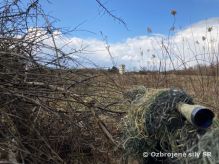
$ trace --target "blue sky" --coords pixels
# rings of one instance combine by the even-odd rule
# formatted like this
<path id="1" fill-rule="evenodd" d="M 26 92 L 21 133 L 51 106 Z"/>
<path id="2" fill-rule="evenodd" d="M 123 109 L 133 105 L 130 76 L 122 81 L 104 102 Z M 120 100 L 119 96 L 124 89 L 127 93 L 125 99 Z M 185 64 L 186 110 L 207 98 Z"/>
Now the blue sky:
<path id="1" fill-rule="evenodd" d="M 146 29 L 148 26 L 152 28 L 154 33 L 168 34 L 167 33 L 173 22 L 173 19 L 169 12 L 173 9 L 177 10 L 176 21 L 176 25 L 178 28 L 182 28 L 199 21 L 213 17 L 217 17 L 219 14 L 219 0 L 102 0 L 103 4 L 116 15 L 122 18 L 127 22 L 128 30 L 127 30 L 120 24 L 107 15 L 104 15 L 101 8 L 100 8 L 95 0 L 54 0 L 49 3 L 43 0 L 43 6 L 49 14 L 59 19 L 56 24 L 57 26 L 62 27 L 73 28 L 81 23 L 80 30 L 87 30 L 95 33 L 95 34 L 83 31 L 78 31 L 73 33 L 74 37 L 75 36 L 86 38 L 100 38 L 99 32 L 101 31 L 108 36 L 109 42 L 117 42 L 122 41 L 129 37 L 131 37 L 148 34 L 147 33 Z"/>
<path id="2" fill-rule="evenodd" d="M 216 54 L 219 54 L 219 0 L 131 0 L 100 0 L 115 15 L 122 18 L 127 24 L 128 30 L 121 24 L 108 15 L 103 13 L 103 11 L 95 0 L 49 0 L 52 2 L 42 1 L 42 6 L 48 14 L 56 18 L 54 25 L 65 29 L 72 29 L 80 25 L 77 30 L 67 35 L 61 34 L 61 38 L 57 40 L 61 48 L 68 41 L 68 51 L 72 49 L 85 49 L 85 51 L 80 51 L 74 54 L 77 59 L 81 57 L 93 62 L 100 67 L 112 67 L 112 62 L 109 54 L 106 48 L 106 43 L 100 35 L 100 30 L 107 36 L 111 54 L 117 66 L 121 64 L 126 64 L 129 70 L 138 70 L 142 68 L 153 69 L 158 69 L 160 64 L 164 65 L 164 69 L 182 68 L 186 65 L 187 67 L 199 64 L 210 64 L 215 60 Z M 177 30 L 171 33 L 169 38 L 168 33 L 173 23 L 173 17 L 170 13 L 172 9 L 177 10 L 175 26 Z M 151 28 L 153 33 L 147 34 L 147 27 Z M 163 43 L 167 46 L 168 52 L 160 45 Z M 208 27 L 213 27 L 212 31 L 208 32 Z M 84 61 L 86 67 L 91 65 Z M 207 39 L 202 40 L 203 36 Z"/>

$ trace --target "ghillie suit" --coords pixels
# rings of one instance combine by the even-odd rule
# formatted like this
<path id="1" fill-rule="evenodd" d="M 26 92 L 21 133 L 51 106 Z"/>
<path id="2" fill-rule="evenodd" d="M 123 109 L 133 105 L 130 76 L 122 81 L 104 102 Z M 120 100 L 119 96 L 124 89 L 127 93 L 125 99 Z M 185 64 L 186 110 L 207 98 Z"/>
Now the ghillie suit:
<path id="1" fill-rule="evenodd" d="M 131 104 L 130 103 L 131 108 L 127 116 L 122 120 L 122 124 L 124 131 L 123 142 L 123 146 L 125 150 L 127 156 L 137 159 L 141 163 L 184 163 L 189 160 L 184 157 L 171 157 L 166 154 L 169 153 L 184 153 L 188 154 L 199 142 L 199 138 L 205 134 L 208 128 L 201 128 L 196 126 L 190 122 L 179 111 L 179 104 L 183 104 L 194 105 L 193 99 L 186 92 L 181 90 L 171 89 L 150 89 L 142 87 L 137 88 L 132 90 L 125 93 L 124 97 L 130 100 Z M 150 154 L 151 152 L 161 153 L 165 154 L 161 157 L 151 157 Z M 143 153 L 145 152 L 149 153 L 149 156 L 147 158 L 143 158 Z M 212 112 L 208 115 L 211 120 L 214 117 Z M 196 159 L 196 163 L 199 163 L 198 159 Z M 207 124 L 211 125 L 211 122 Z"/>

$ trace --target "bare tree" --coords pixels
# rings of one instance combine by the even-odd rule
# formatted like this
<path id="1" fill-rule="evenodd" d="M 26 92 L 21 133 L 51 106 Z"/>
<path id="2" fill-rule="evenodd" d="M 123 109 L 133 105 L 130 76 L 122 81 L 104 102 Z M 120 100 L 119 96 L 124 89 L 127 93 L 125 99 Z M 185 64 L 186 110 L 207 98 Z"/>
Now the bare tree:
<path id="1" fill-rule="evenodd" d="M 115 82 L 113 78 L 100 71 L 92 71 L 76 69 L 70 69 L 69 65 L 75 68 L 81 63 L 73 55 L 84 50 L 74 50 L 71 52 L 66 52 L 58 46 L 56 39 L 58 34 L 56 33 L 57 29 L 50 22 L 50 17 L 45 14 L 38 0 L 33 0 L 22 2 L 19 0 L 4 0 L 0 5 L 0 109 L 0 152 L 1 158 L 10 162 L 14 161 L 22 163 L 73 163 L 84 158 L 85 155 L 94 156 L 94 151 L 100 154 L 106 155 L 110 150 L 110 146 L 106 147 L 102 150 L 104 144 L 112 145 L 116 145 L 116 142 L 101 119 L 101 115 L 120 115 L 124 112 L 119 112 L 114 110 L 120 102 L 120 98 L 121 90 Z M 15 151 L 13 160 L 9 153 Z M 99 142 L 98 138 L 105 138 Z M 105 158 L 105 156 L 99 156 L 99 157 Z"/>

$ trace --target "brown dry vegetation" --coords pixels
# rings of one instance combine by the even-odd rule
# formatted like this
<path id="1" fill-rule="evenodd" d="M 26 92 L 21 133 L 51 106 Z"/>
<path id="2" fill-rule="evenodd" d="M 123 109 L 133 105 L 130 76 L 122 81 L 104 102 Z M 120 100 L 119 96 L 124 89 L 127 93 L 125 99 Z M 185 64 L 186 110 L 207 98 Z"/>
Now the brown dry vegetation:
<path id="1" fill-rule="evenodd" d="M 217 112 L 219 111 L 218 103 L 219 89 L 219 77 L 215 76 L 187 75 L 177 75 L 177 71 L 176 74 L 169 74 L 165 75 L 157 73 L 152 73 L 149 75 L 130 74 L 122 75 L 114 75 L 114 77 L 118 83 L 119 85 L 130 88 L 132 85 L 132 87 L 138 85 L 143 85 L 150 88 L 177 88 L 185 90 L 187 92 L 194 97 L 196 101 L 211 107 Z"/>
<path id="2" fill-rule="evenodd" d="M 218 111 L 218 76 L 181 75 L 152 73 L 149 75 L 129 74 L 121 75 L 105 71 L 84 69 L 77 69 L 78 63 L 77 58 L 74 58 L 74 54 L 83 50 L 75 50 L 70 53 L 66 53 L 56 46 L 55 37 L 55 33 L 56 29 L 49 23 L 47 15 L 43 12 L 38 1 L 29 1 L 26 5 L 21 5 L 21 1 L 4 0 L 0 8 L 0 18 L 1 22 L 0 27 L 0 158 L 1 162 L 38 163 L 117 163 L 124 162 L 123 155 L 123 149 L 121 145 L 122 129 L 120 122 L 129 109 L 129 102 L 123 98 L 123 94 L 126 90 L 136 86 L 144 85 L 149 88 L 169 88 L 174 87 L 183 89 L 195 97 L 197 101 Z M 66 61 L 76 68 L 74 70 L 65 65 Z M 49 39 L 52 45 L 45 44 L 45 39 Z M 42 25 L 37 24 L 43 20 Z"/>

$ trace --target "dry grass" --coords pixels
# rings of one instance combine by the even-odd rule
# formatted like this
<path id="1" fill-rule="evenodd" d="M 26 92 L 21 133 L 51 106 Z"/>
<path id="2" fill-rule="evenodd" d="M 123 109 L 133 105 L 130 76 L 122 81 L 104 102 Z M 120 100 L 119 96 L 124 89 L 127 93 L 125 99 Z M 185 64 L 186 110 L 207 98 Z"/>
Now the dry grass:
<path id="1" fill-rule="evenodd" d="M 124 89 L 133 87 L 134 86 L 141 85 L 145 86 L 149 88 L 177 88 L 185 90 L 189 94 L 194 97 L 195 101 L 203 104 L 204 105 L 211 107 L 214 111 L 218 113 L 219 111 L 219 104 L 218 100 L 219 96 L 219 77 L 213 76 L 205 76 L 183 75 L 178 75 L 172 74 L 168 75 L 156 74 L 147 75 L 131 74 L 128 74 L 124 75 L 114 75 L 114 79 L 118 84 L 119 85 L 123 86 Z"/>
<path id="2" fill-rule="evenodd" d="M 13 155 L 13 162 L 26 163 L 115 163 L 124 162 L 123 157 L 124 151 L 121 146 L 122 127 L 118 125 L 130 108 L 130 102 L 123 97 L 123 93 L 134 86 L 144 85 L 147 88 L 181 88 L 193 96 L 195 100 L 212 107 L 215 111 L 219 111 L 218 98 L 218 78 L 211 76 L 183 76 L 156 74 L 147 75 L 127 74 L 123 75 L 115 74 L 103 71 L 92 71 L 88 69 L 82 70 L 77 69 L 81 62 L 73 54 L 82 53 L 83 49 L 75 50 L 70 53 L 63 52 L 61 48 L 57 47 L 56 40 L 57 29 L 51 26 L 49 19 L 42 9 L 38 1 L 31 1 L 25 5 L 19 0 L 5 0 L 1 3 L 0 14 L 1 25 L 0 42 L 0 159 L 6 162 L 12 162 Z M 44 43 L 46 37 L 51 45 Z M 69 71 L 69 66 L 76 68 Z"/>

